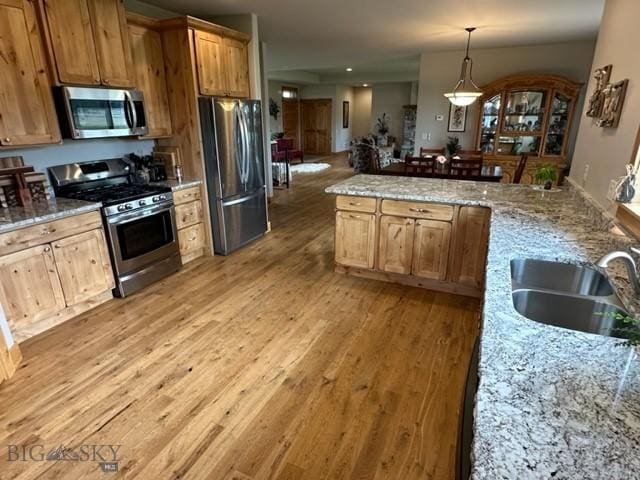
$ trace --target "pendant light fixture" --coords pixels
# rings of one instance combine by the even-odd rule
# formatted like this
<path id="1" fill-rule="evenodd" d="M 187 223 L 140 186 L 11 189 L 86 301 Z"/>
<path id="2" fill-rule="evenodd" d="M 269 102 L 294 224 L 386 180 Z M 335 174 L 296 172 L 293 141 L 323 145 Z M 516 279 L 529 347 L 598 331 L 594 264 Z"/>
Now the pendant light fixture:
<path id="1" fill-rule="evenodd" d="M 471 104 L 478 99 L 482 94 L 477 85 L 473 82 L 472 73 L 473 62 L 469 55 L 469 50 L 471 33 L 477 28 L 474 27 L 468 27 L 465 29 L 468 33 L 468 37 L 466 50 L 466 54 L 463 60 L 461 70 L 460 77 L 452 92 L 445 93 L 444 96 L 453 104 L 457 106 L 466 106 Z"/>

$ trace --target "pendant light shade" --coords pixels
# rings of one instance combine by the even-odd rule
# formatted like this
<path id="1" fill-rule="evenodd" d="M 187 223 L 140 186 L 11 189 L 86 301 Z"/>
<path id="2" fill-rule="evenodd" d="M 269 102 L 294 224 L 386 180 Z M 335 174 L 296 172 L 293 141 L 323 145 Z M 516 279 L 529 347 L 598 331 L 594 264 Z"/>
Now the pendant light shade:
<path id="1" fill-rule="evenodd" d="M 473 62 L 469 55 L 469 50 L 471 33 L 475 30 L 475 27 L 469 27 L 465 29 L 468 33 L 468 38 L 465 58 L 463 59 L 460 76 L 459 80 L 452 91 L 444 94 L 445 97 L 453 104 L 457 106 L 466 106 L 471 104 L 477 100 L 482 94 L 477 85 L 473 82 L 472 73 Z"/>

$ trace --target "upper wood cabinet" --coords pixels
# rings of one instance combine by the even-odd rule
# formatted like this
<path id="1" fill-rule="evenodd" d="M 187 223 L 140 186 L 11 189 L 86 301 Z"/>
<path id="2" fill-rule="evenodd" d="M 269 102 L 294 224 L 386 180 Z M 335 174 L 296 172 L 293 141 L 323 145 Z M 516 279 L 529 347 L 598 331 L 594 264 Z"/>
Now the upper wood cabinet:
<path id="1" fill-rule="evenodd" d="M 338 264 L 348 266 L 368 269 L 373 268 L 374 264 L 376 240 L 375 238 L 376 230 L 376 218 L 374 214 L 368 214 L 362 213 L 337 211 L 336 216 L 335 245 L 335 259 Z"/>
<path id="2" fill-rule="evenodd" d="M 154 30 L 138 25 L 129 24 L 129 31 L 130 41 L 133 63 L 133 69 L 136 86 L 142 91 L 144 96 L 148 129 L 147 137 L 163 137 L 170 136 L 172 132 L 170 109 L 168 100 L 161 33 Z"/>
<path id="3" fill-rule="evenodd" d="M 56 143 L 60 141 L 60 134 L 50 87 L 50 83 L 45 66 L 44 53 L 33 6 L 28 0 L 0 0 L 0 62 L 2 66 L 0 70 L 0 145 L 9 147 L 39 144 Z"/>
<path id="4" fill-rule="evenodd" d="M 47 35 L 51 59 L 58 81 L 62 83 L 85 85 L 101 85 L 113 87 L 133 87 L 133 81 L 131 73 L 131 57 L 125 11 L 121 0 L 42 0 L 40 10 Z"/>
<path id="5" fill-rule="evenodd" d="M 248 53 L 246 43 L 241 41 L 225 37 L 209 32 L 194 30 L 194 38 L 197 72 L 200 93 L 204 95 L 236 97 L 250 97 L 248 67 Z"/>

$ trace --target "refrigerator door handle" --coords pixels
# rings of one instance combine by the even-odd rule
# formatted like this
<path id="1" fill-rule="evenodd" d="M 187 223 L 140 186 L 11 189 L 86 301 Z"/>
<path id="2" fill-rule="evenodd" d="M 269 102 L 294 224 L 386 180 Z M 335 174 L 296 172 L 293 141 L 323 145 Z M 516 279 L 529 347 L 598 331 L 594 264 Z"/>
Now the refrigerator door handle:
<path id="1" fill-rule="evenodd" d="M 243 185 L 247 185 L 249 178 L 249 154 L 250 150 L 249 139 L 246 114 L 240 105 L 239 112 L 241 120 L 241 126 L 243 142 L 243 157 L 242 180 Z"/>
<path id="2" fill-rule="evenodd" d="M 264 195 L 265 194 L 261 191 L 257 191 L 257 192 L 251 195 L 244 197 L 232 200 L 224 201 L 222 201 L 222 206 L 226 207 L 229 206 L 235 205 L 247 202 L 255 198 L 260 195 Z"/>
<path id="3" fill-rule="evenodd" d="M 238 144 L 238 148 L 235 155 L 239 173 L 240 177 L 240 181 L 243 186 L 245 185 L 244 177 L 245 149 L 244 135 L 243 122 L 240 111 L 240 107 L 238 103 L 236 103 L 235 110 L 235 115 L 237 124 L 236 139 Z"/>

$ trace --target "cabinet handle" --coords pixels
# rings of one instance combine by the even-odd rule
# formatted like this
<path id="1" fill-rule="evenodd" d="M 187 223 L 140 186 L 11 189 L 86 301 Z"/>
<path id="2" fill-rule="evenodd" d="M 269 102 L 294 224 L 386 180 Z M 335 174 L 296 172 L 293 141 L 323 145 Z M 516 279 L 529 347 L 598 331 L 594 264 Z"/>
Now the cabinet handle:
<path id="1" fill-rule="evenodd" d="M 198 238 L 196 237 L 192 237 L 191 239 L 190 237 L 190 241 L 194 241 Z"/>
<path id="2" fill-rule="evenodd" d="M 59 249 L 62 247 L 58 244 L 54 244 L 54 248 Z"/>
<path id="3" fill-rule="evenodd" d="M 349 205 L 354 206 L 360 206 L 363 205 L 359 202 L 350 202 Z"/>
<path id="4" fill-rule="evenodd" d="M 44 252 L 50 252 L 51 250 L 51 248 L 47 246 L 47 247 L 44 248 Z"/>
<path id="5" fill-rule="evenodd" d="M 362 217 L 359 215 L 349 214 L 349 217 L 351 218 L 358 219 Z"/>
<path id="6" fill-rule="evenodd" d="M 11 142 L 11 138 L 10 137 L 6 137 L 5 139 L 4 137 L 4 141 L 5 143 L 9 143 Z"/>
<path id="7" fill-rule="evenodd" d="M 410 207 L 409 210 L 414 212 L 425 213 L 429 213 L 430 211 L 430 210 L 422 208 L 416 208 Z"/>
<path id="8" fill-rule="evenodd" d="M 110 83 L 108 79 L 102 79 L 102 82 L 106 85 L 108 85 Z"/>

